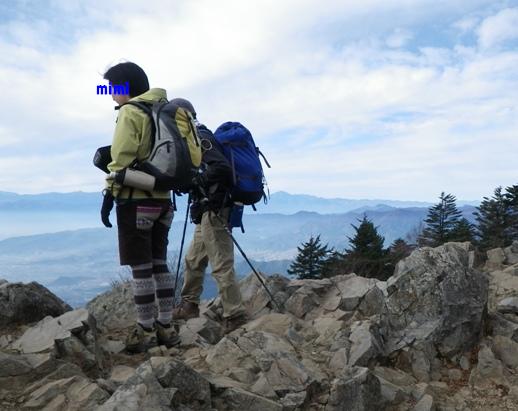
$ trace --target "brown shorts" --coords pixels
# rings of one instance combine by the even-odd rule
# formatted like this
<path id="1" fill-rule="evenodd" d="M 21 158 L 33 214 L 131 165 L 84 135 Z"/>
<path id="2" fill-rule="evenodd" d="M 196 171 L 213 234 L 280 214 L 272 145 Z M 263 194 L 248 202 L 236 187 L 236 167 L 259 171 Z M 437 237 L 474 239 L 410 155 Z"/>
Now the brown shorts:
<path id="1" fill-rule="evenodd" d="M 138 265 L 150 263 L 155 259 L 160 260 L 166 260 L 167 256 L 168 234 L 173 219 L 174 211 L 170 200 L 145 199 L 129 201 L 121 204 L 117 204 L 116 211 L 117 217 L 120 265 Z"/>

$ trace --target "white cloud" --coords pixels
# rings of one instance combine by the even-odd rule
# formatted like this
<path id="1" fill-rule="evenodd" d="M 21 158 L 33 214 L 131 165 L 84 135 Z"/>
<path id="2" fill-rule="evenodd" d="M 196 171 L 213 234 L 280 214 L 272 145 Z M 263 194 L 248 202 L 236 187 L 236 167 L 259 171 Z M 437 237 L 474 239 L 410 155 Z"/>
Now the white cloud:
<path id="1" fill-rule="evenodd" d="M 486 18 L 481 24 L 478 30 L 479 42 L 482 48 L 487 49 L 498 46 L 507 41 L 518 39 L 518 8 L 508 8 L 500 11 L 496 14 Z"/>
<path id="2" fill-rule="evenodd" d="M 404 29 L 400 29 L 398 28 L 391 34 L 389 36 L 386 41 L 386 43 L 389 47 L 394 48 L 399 48 L 407 44 L 409 40 L 413 39 L 413 34 L 409 31 Z"/>
<path id="3" fill-rule="evenodd" d="M 477 199 L 491 191 L 497 185 L 510 183 L 517 170 L 510 160 L 515 146 L 518 82 L 514 73 L 518 58 L 517 50 L 489 54 L 463 44 L 431 45 L 423 30 L 438 31 L 438 13 L 458 13 L 442 26 L 443 31 L 489 1 L 434 2 L 430 1 L 360 2 L 329 1 L 324 8 L 317 1 L 250 2 L 205 0 L 194 2 L 153 2 L 156 7 L 134 2 L 95 2 L 95 7 L 85 7 L 81 2 L 55 1 L 55 14 L 64 13 L 80 28 L 71 35 L 75 43 L 57 51 L 48 49 L 48 42 L 57 35 L 44 28 L 37 39 L 26 24 L 9 23 L 9 29 L 21 43 L 0 42 L 0 53 L 11 56 L 0 63 L 0 86 L 3 90 L 0 145 L 6 147 L 0 155 L 0 190 L 23 192 L 93 190 L 102 188 L 102 176 L 90 164 L 96 147 L 110 143 L 115 116 L 110 98 L 94 94 L 107 64 L 125 58 L 143 65 L 153 86 L 167 87 L 170 97 L 181 96 L 192 99 L 203 121 L 214 128 L 225 120 L 243 121 L 252 131 L 274 168 L 267 170 L 271 189 L 331 196 L 433 200 L 441 190 L 451 191 L 460 198 Z M 505 10 L 483 21 L 479 29 L 481 42 L 501 42 L 509 38 L 488 29 Z M 456 24 L 468 32 L 475 26 L 466 22 Z M 30 168 L 13 166 L 29 160 Z M 414 49 L 405 48 L 411 38 Z M 28 151 L 23 158 L 19 154 L 21 149 Z M 391 26 L 397 15 L 397 28 Z"/>

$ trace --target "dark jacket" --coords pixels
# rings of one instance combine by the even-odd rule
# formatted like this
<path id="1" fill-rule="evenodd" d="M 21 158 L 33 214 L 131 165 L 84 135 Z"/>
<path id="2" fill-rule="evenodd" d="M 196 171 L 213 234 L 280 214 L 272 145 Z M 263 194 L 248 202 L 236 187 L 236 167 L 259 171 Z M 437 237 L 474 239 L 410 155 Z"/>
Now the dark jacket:
<path id="1" fill-rule="evenodd" d="M 203 212 L 209 210 L 217 211 L 226 206 L 230 206 L 231 203 L 227 194 L 233 185 L 233 173 L 232 168 L 229 162 L 222 152 L 219 144 L 215 139 L 212 132 L 205 126 L 200 124 L 198 127 L 199 136 L 202 141 L 202 162 L 206 168 L 202 175 L 202 185 L 209 200 L 200 211 Z M 202 200 L 200 192 L 193 200 L 196 202 Z M 195 216 L 193 215 L 193 221 Z"/>

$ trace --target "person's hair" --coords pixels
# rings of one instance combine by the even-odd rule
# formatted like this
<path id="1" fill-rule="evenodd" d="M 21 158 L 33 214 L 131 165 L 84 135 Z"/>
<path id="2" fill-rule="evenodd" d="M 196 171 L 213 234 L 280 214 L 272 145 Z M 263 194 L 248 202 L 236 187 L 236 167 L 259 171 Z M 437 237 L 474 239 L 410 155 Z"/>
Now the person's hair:
<path id="1" fill-rule="evenodd" d="M 129 62 L 124 62 L 116 65 L 107 70 L 103 77 L 114 85 L 124 85 L 126 82 L 129 83 L 129 93 L 130 97 L 135 97 L 149 90 L 149 84 L 147 76 L 143 69 L 135 63 Z"/>

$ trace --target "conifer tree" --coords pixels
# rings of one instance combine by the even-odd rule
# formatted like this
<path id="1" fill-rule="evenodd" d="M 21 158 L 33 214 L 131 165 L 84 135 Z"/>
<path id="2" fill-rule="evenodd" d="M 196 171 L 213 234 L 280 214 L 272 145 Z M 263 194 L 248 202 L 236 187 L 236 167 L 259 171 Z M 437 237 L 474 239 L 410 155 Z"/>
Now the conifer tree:
<path id="1" fill-rule="evenodd" d="M 406 257 L 410 255 L 410 254 L 414 248 L 403 239 L 402 238 L 398 238 L 391 244 L 388 250 L 391 255 L 392 255 L 394 259 L 399 260 Z"/>
<path id="2" fill-rule="evenodd" d="M 465 218 L 461 218 L 456 224 L 452 230 L 449 235 L 449 241 L 464 242 L 468 241 L 473 243 L 475 239 L 475 226 L 471 223 Z"/>
<path id="3" fill-rule="evenodd" d="M 508 199 L 502 191 L 502 187 L 497 187 L 494 192 L 492 198 L 484 197 L 475 214 L 478 225 L 477 230 L 481 248 L 486 250 L 492 248 L 509 246 L 512 241 L 512 230 L 511 225 L 512 215 L 510 209 L 510 201 L 515 201 Z"/>
<path id="4" fill-rule="evenodd" d="M 512 185 L 514 186 L 507 187 L 504 196 L 507 204 L 507 208 L 509 216 L 509 221 L 508 234 L 511 240 L 518 240 L 518 185 Z"/>
<path id="5" fill-rule="evenodd" d="M 288 270 L 287 270 L 290 275 L 296 275 L 298 279 L 317 279 L 322 278 L 322 271 L 329 254 L 332 250 L 329 249 L 327 244 L 323 246 L 320 242 L 320 234 L 316 237 L 311 236 L 308 242 L 303 243 L 301 246 L 297 247 L 298 254 Z"/>
<path id="6" fill-rule="evenodd" d="M 456 198 L 451 194 L 446 194 L 442 192 L 439 198 L 439 203 L 429 208 L 427 217 L 425 220 L 426 225 L 418 240 L 418 244 L 422 246 L 428 246 L 435 247 L 445 243 L 451 240 L 451 234 L 457 225 L 462 214 L 456 207 Z"/>
<path id="7" fill-rule="evenodd" d="M 380 235 L 372 222 L 365 215 L 358 226 L 352 225 L 355 231 L 354 237 L 348 237 L 351 245 L 350 249 L 345 252 L 345 265 L 349 270 L 354 272 L 358 275 L 369 277 L 375 277 L 381 279 L 387 278 L 390 274 L 385 266 L 388 261 L 386 257 L 387 254 L 383 247 L 384 243 L 384 237 Z"/>

